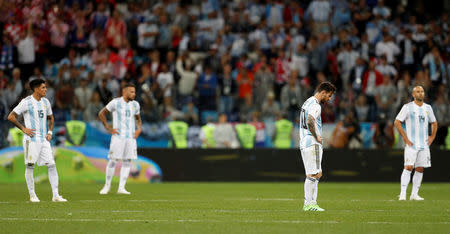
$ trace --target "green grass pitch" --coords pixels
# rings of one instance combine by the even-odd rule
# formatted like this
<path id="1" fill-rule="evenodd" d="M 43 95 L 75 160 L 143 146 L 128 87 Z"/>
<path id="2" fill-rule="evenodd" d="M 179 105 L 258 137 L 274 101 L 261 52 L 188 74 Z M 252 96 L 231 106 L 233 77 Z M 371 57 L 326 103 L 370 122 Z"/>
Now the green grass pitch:
<path id="1" fill-rule="evenodd" d="M 70 201 L 66 203 L 50 203 L 51 193 L 49 183 L 36 184 L 36 191 L 41 203 L 29 203 L 25 184 L 0 184 L 0 233 L 450 233 L 450 183 L 423 183 L 420 193 L 426 201 L 396 201 L 399 190 L 399 183 L 338 183 L 320 182 L 318 204 L 327 210 L 321 213 L 302 212 L 303 183 L 173 183 L 151 184 L 131 184 L 126 187 L 133 195 L 115 195 L 116 184 L 109 195 L 98 195 L 101 184 L 60 184 L 60 193 Z"/>

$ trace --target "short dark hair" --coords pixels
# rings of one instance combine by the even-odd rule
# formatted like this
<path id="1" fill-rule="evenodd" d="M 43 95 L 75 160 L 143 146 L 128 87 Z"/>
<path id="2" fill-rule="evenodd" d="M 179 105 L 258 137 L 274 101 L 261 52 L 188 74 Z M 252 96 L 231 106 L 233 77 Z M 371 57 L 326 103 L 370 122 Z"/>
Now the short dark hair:
<path id="1" fill-rule="evenodd" d="M 328 93 L 331 92 L 333 93 L 336 92 L 336 87 L 331 83 L 327 81 L 321 83 L 317 86 L 316 91 L 319 92 L 324 91 Z"/>
<path id="2" fill-rule="evenodd" d="M 41 79 L 35 79 L 31 81 L 30 80 L 29 85 L 32 91 L 34 91 L 34 89 L 40 87 L 42 83 L 43 85 L 45 82 L 45 80 Z"/>
<path id="3" fill-rule="evenodd" d="M 136 88 L 136 86 L 134 84 L 130 83 L 125 83 L 123 87 L 121 88 L 124 89 L 130 87 Z"/>

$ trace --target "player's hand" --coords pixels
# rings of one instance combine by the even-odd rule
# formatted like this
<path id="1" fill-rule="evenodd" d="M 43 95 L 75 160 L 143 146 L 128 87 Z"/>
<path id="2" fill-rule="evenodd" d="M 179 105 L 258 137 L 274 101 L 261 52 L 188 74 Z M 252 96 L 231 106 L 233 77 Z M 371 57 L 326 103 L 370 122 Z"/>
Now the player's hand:
<path id="1" fill-rule="evenodd" d="M 116 135 L 120 134 L 117 129 L 114 129 L 110 127 L 108 127 L 107 130 L 110 134 L 115 135 Z"/>
<path id="2" fill-rule="evenodd" d="M 134 139 L 137 139 L 139 136 L 141 132 L 141 130 L 136 130 L 134 135 Z"/>
<path id="3" fill-rule="evenodd" d="M 412 147 L 413 145 L 413 144 L 410 140 L 406 138 L 407 139 L 404 139 L 405 146 L 406 145 Z"/>
<path id="4" fill-rule="evenodd" d="M 49 141 L 50 142 L 52 138 L 52 134 L 47 134 L 46 137 L 47 141 Z"/>
<path id="5" fill-rule="evenodd" d="M 429 146 L 433 143 L 433 142 L 435 138 L 431 136 L 429 136 L 427 140 L 428 147 Z"/>
<path id="6" fill-rule="evenodd" d="M 33 129 L 24 128 L 23 131 L 25 134 L 31 137 L 33 137 L 35 135 L 35 131 L 37 130 Z"/>
<path id="7" fill-rule="evenodd" d="M 322 137 L 320 136 L 318 136 L 316 140 L 321 144 L 322 144 Z"/>

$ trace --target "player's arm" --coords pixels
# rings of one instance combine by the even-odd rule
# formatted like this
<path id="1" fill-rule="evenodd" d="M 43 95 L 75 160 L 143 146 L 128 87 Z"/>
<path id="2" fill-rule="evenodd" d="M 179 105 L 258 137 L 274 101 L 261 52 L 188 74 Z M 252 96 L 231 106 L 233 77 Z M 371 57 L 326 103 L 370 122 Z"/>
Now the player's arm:
<path id="1" fill-rule="evenodd" d="M 52 137 L 52 133 L 54 126 L 54 119 L 53 115 L 49 115 L 47 116 L 48 126 L 48 132 L 46 136 L 46 139 L 49 141 L 51 141 Z"/>
<path id="2" fill-rule="evenodd" d="M 135 115 L 135 117 L 137 129 L 136 129 L 134 138 L 137 139 L 139 136 L 142 130 L 142 122 L 141 118 L 139 114 Z"/>
<path id="3" fill-rule="evenodd" d="M 17 119 L 17 115 L 13 110 L 8 116 L 8 120 L 14 124 L 15 126 L 21 130 L 27 135 L 31 137 L 33 137 L 35 134 L 35 129 L 29 129 L 22 125 Z"/>
<path id="4" fill-rule="evenodd" d="M 429 146 L 431 145 L 434 140 L 436 136 L 438 126 L 437 121 L 433 122 L 431 124 L 432 129 L 431 136 L 428 137 L 428 141 L 427 142 Z"/>
<path id="5" fill-rule="evenodd" d="M 116 130 L 118 129 L 114 129 L 107 123 L 106 114 L 110 112 L 105 107 L 99 112 L 98 116 L 106 130 L 110 133 L 114 135 L 114 134 L 118 134 L 120 133 Z"/>
<path id="6" fill-rule="evenodd" d="M 394 122 L 394 124 L 398 131 L 402 137 L 406 145 L 411 146 L 413 146 L 413 144 L 408 138 L 402 126 L 402 124 L 400 120 L 396 119 Z"/>
<path id="7" fill-rule="evenodd" d="M 315 125 L 315 120 L 313 116 L 312 115 L 308 115 L 307 120 L 307 124 L 308 128 L 312 135 L 318 142 L 322 144 L 322 137 L 317 135 Z"/>

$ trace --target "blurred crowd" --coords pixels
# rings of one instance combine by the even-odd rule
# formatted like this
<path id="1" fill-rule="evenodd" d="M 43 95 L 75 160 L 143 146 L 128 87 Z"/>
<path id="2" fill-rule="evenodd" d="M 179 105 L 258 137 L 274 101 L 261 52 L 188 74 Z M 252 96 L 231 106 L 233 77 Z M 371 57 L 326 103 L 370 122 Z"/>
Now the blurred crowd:
<path id="1" fill-rule="evenodd" d="M 143 121 L 149 123 L 182 119 L 190 125 L 201 125 L 214 120 L 223 112 L 231 123 L 252 121 L 273 122 L 282 116 L 297 124 L 299 106 L 312 94 L 316 85 L 323 81 L 330 81 L 338 87 L 338 91 L 330 103 L 325 104 L 322 113 L 323 123 L 340 123 L 342 127 L 361 122 L 392 122 L 402 105 L 411 100 L 411 88 L 422 84 L 440 125 L 445 126 L 450 124 L 450 64 L 449 15 L 442 5 L 427 13 L 419 1 L 410 4 L 406 1 L 360 0 L 229 0 L 159 0 L 142 0 L 130 1 L 107 0 L 0 0 L 1 55 L 0 60 L 0 117 L 5 120 L 7 113 L 28 93 L 27 81 L 41 77 L 48 81 L 48 98 L 52 104 L 56 122 L 77 119 L 88 121 L 96 120 L 98 111 L 114 97 L 120 95 L 120 88 L 126 81 L 137 85 L 137 99 L 141 104 Z"/>

